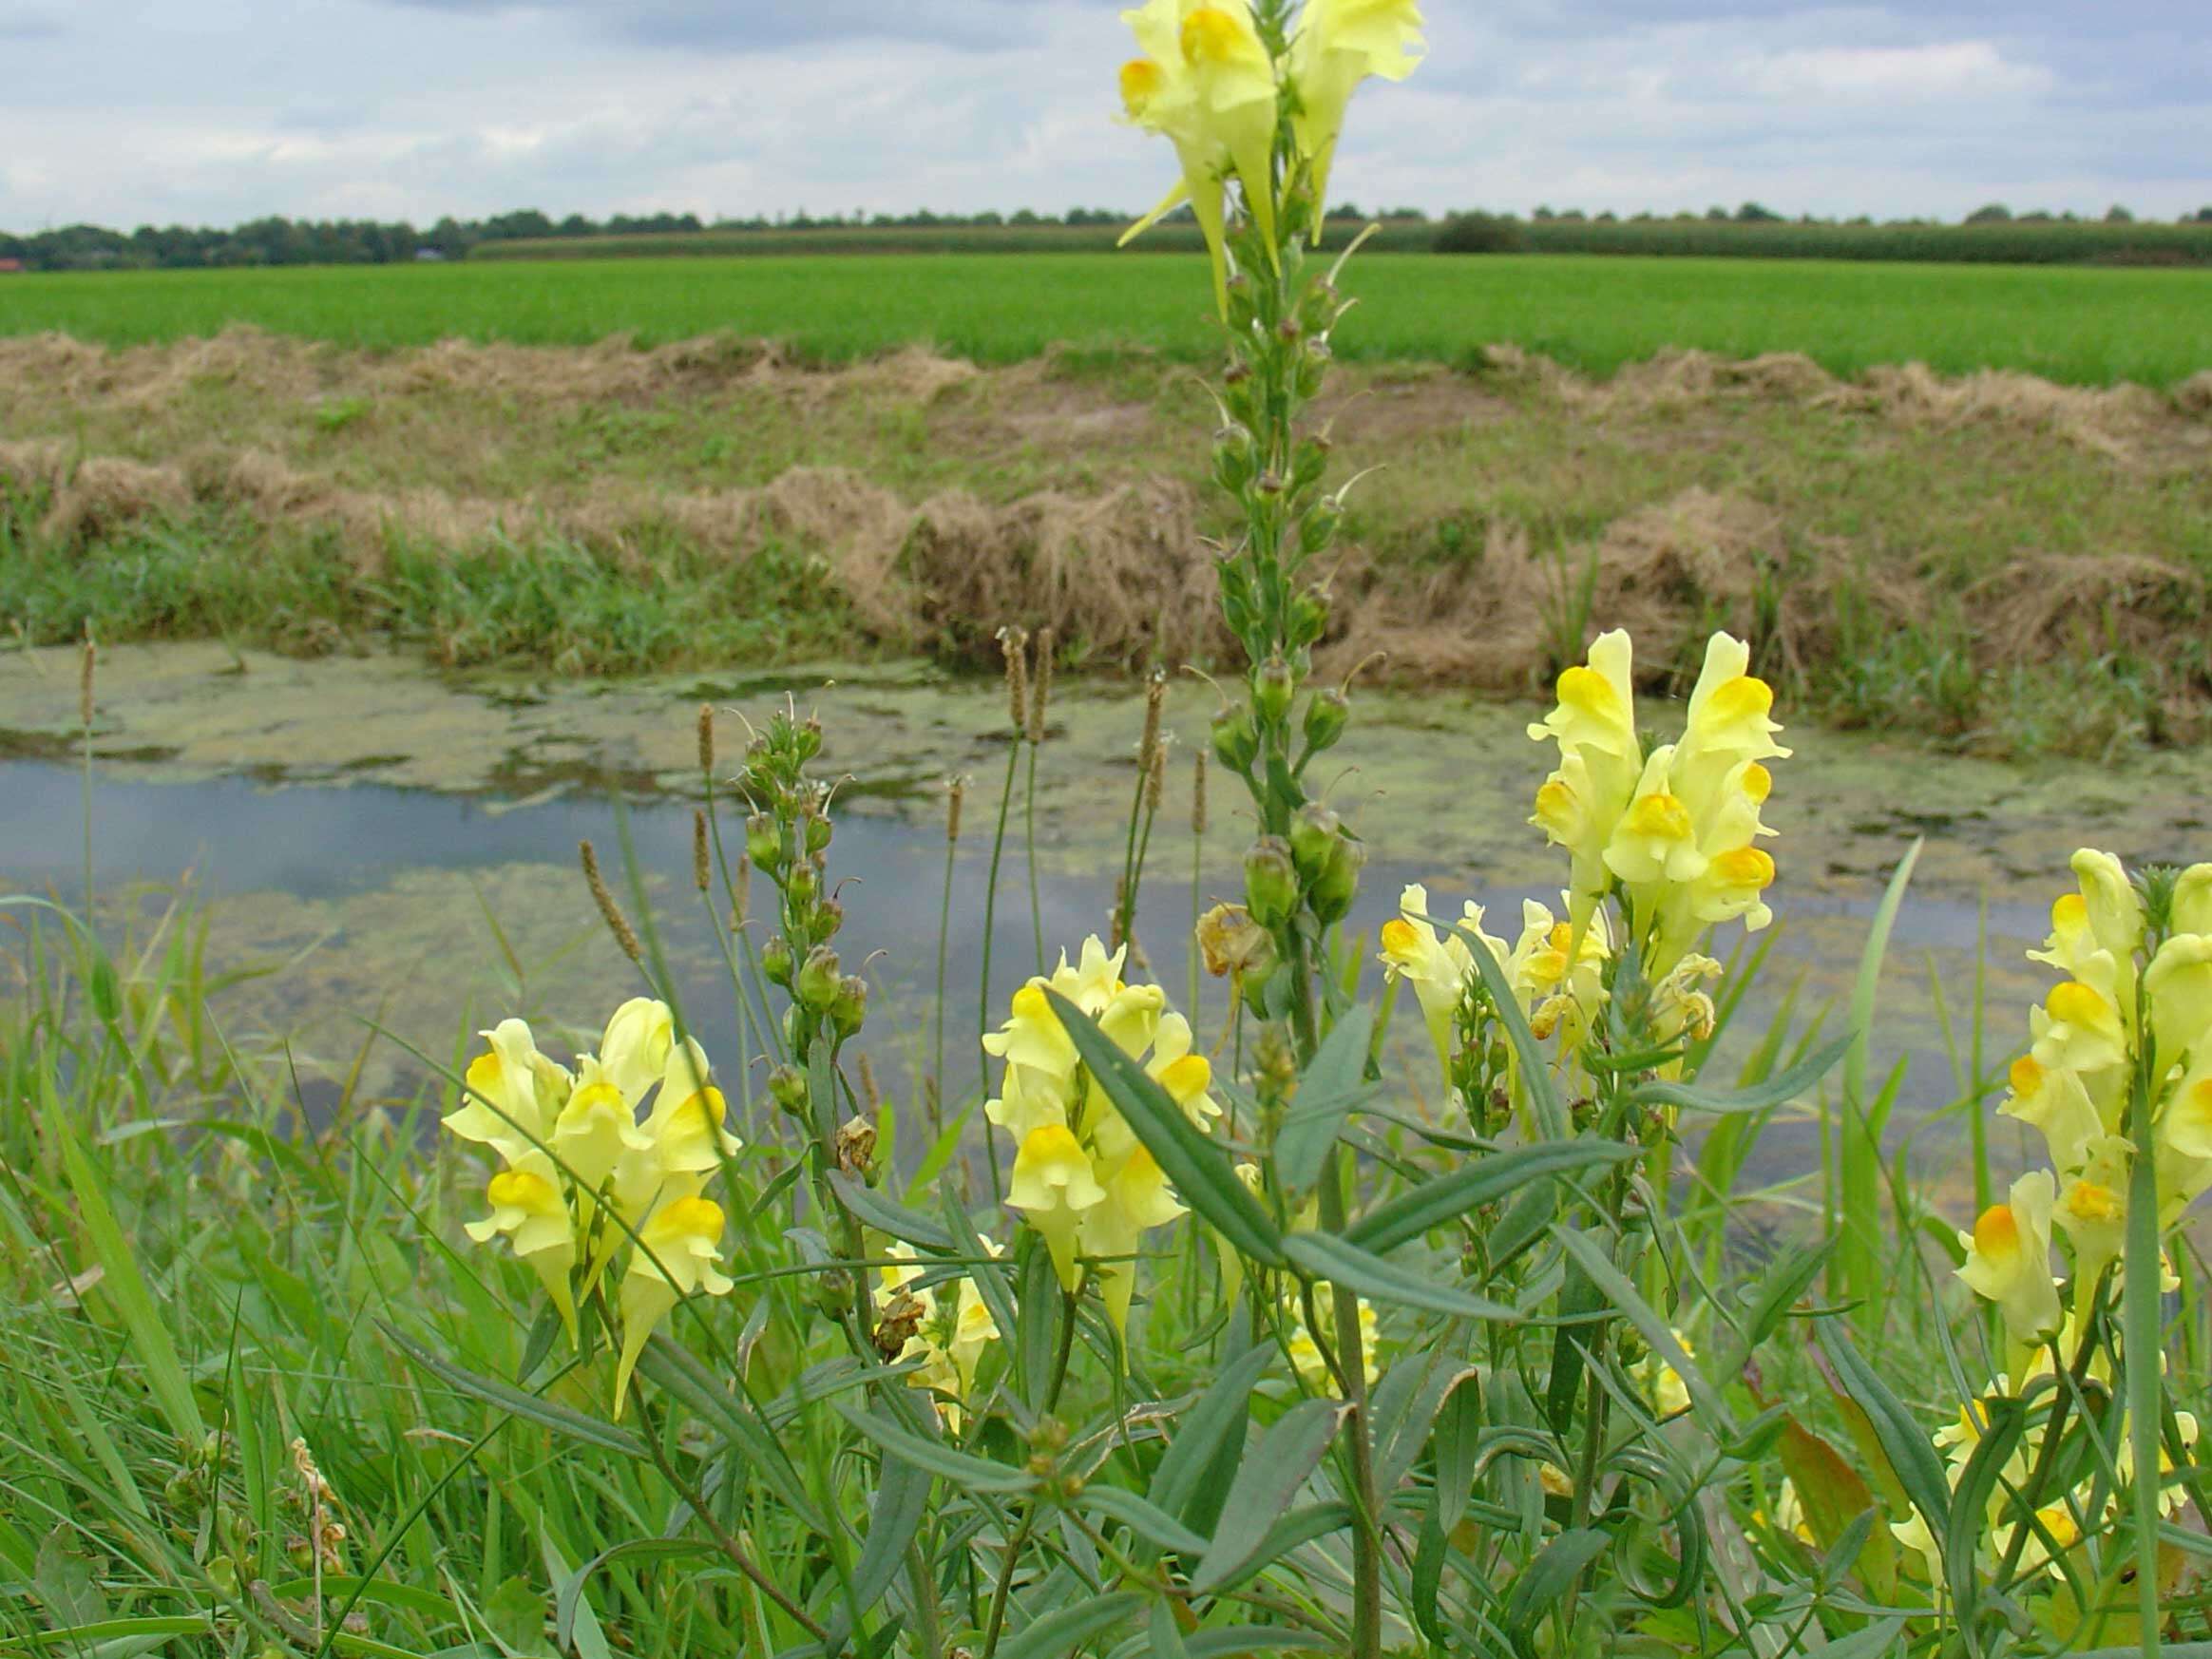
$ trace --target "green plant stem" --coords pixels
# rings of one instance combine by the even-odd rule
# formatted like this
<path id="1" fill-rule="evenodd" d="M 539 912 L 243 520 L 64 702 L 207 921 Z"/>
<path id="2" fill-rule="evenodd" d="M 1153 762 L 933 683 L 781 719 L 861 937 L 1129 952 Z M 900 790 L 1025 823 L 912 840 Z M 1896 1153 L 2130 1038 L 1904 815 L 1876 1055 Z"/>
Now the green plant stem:
<path id="1" fill-rule="evenodd" d="M 722 1527 L 695 1487 L 678 1473 L 661 1445 L 659 1430 L 647 1420 L 641 1422 L 643 1440 L 656 1466 L 692 1513 L 702 1522 L 719 1549 L 746 1577 L 817 1641 L 827 1641 L 827 1629 L 815 1620 L 758 1566 L 741 1543 Z M 641 1396 L 639 1404 L 641 1419 L 645 1419 L 647 1410 Z"/>
<path id="2" fill-rule="evenodd" d="M 993 939 L 999 878 L 1021 741 L 1018 733 L 1010 749 L 993 838 L 986 890 L 982 950 L 977 1033 L 979 1064 L 982 1069 L 987 1090 L 988 1058 L 981 1044 L 989 1028 Z M 995 1201 L 1002 1190 L 996 1136 L 987 1132 L 983 1136 L 991 1192 Z"/>
<path id="3" fill-rule="evenodd" d="M 943 1102 L 945 1089 L 944 1011 L 947 996 L 949 918 L 958 844 L 948 839 L 945 853 L 937 949 L 933 1016 L 933 1060 L 932 1086 L 929 1096 L 933 1132 L 941 1133 Z"/>
<path id="4" fill-rule="evenodd" d="M 994 1659 L 1003 1630 L 1014 1574 L 1020 1555 L 1030 1535 L 1042 1506 L 1039 1499 L 1032 1497 L 1006 1546 L 986 1622 L 982 1659 Z M 1048 1382 L 1042 1415 L 1049 1417 L 1056 1408 L 1064 1384 L 1071 1359 L 1077 1314 L 1077 1296 L 1072 1293 L 1064 1293 L 1053 1371 Z"/>
<path id="5" fill-rule="evenodd" d="M 2058 1385 L 2047 1422 L 2037 1462 L 2025 1488 L 2017 1497 L 2023 1510 L 1993 1582 L 1999 1591 L 2010 1585 L 2032 1527 L 2031 1519 L 2040 1512 L 2058 1458 L 2073 1399 L 2086 1379 L 2096 1345 L 2089 1338 L 2091 1324 L 2085 1322 L 2079 1349 L 2071 1366 L 2068 1366 L 2055 1340 L 2050 1347 L 2054 1377 L 2069 1377 L 2071 1383 Z M 2104 1289 L 2101 1281 L 2092 1299 L 2091 1321 Z"/>
<path id="6" fill-rule="evenodd" d="M 1351 1287 L 1331 1285 L 1336 1344 L 1344 1397 L 1351 1409 L 1351 1457 L 1355 1485 L 1354 1594 L 1350 1653 L 1357 1659 L 1378 1659 L 1382 1651 L 1382 1549 L 1380 1495 L 1377 1486 L 1358 1293 Z M 1352 1152 L 1340 1145 L 1325 1172 L 1319 1190 L 1321 1225 L 1327 1233 L 1342 1233 L 1345 1220 L 1343 1188 Z"/>
<path id="7" fill-rule="evenodd" d="M 1041 906 L 1037 854 L 1036 821 L 1036 800 L 1039 744 L 1029 742 L 1024 791 L 1024 815 L 1025 865 L 1028 884 L 1035 954 L 1035 971 L 1041 977 L 1046 971 L 1045 945 L 1041 923 Z"/>

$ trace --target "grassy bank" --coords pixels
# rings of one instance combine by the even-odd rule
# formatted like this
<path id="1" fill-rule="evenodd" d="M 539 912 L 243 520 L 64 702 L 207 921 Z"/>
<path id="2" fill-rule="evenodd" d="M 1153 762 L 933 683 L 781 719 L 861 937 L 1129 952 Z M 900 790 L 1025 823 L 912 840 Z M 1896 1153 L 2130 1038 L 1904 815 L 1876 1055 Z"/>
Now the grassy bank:
<path id="1" fill-rule="evenodd" d="M 565 673 L 613 673 L 889 650 L 987 662 L 1000 621 L 1055 624 L 1068 667 L 1128 671 L 1155 658 L 1217 662 L 1203 455 L 1185 435 L 1209 416 L 1204 390 L 1172 362 L 1073 353 L 1001 371 L 911 353 L 825 372 L 728 338 L 647 351 L 460 346 L 373 355 L 238 333 L 214 341 L 117 353 L 61 339 L 0 342 L 0 609 L 30 642 L 210 636 L 312 654 L 387 635 L 441 661 L 544 663 Z M 1382 468 L 1351 493 L 1332 660 L 1400 680 L 1524 695 L 1545 685 L 1591 629 L 1632 620 L 1649 641 L 1649 689 L 1677 689 L 1706 628 L 1723 621 L 1755 641 L 1763 667 L 1821 716 L 1998 753 L 2077 753 L 2196 739 L 2212 688 L 2204 625 L 2212 569 L 2212 429 L 2188 402 L 1990 375 L 1953 381 L 1898 370 L 1837 381 L 1802 357 L 1738 363 L 1676 353 L 1597 383 L 1507 352 L 1468 373 L 1411 366 L 1346 369 L 1324 411 L 1347 471 Z"/>
<path id="2" fill-rule="evenodd" d="M 181 341 L 242 323 L 303 338 L 379 351 L 428 345 L 447 337 L 582 347 L 622 333 L 650 345 L 723 331 L 779 339 L 806 358 L 844 362 L 917 344 L 982 363 L 1020 362 L 1058 346 L 1092 352 L 1143 344 L 1188 362 L 1211 360 L 1218 338 L 1181 260 L 1087 253 L 1038 259 L 969 255 L 601 260 L 8 277 L 0 326 L 16 334 L 51 330 L 115 346 Z M 1346 280 L 1363 306 L 1340 346 L 1353 360 L 1463 363 L 1491 343 L 1509 342 L 1600 376 L 1674 347 L 1739 357 L 1796 351 L 1840 375 L 1917 360 L 1948 374 L 2009 368 L 2069 384 L 2173 386 L 2212 366 L 2204 272 L 1536 256 L 1475 259 L 1383 255 L 1355 262 Z"/>

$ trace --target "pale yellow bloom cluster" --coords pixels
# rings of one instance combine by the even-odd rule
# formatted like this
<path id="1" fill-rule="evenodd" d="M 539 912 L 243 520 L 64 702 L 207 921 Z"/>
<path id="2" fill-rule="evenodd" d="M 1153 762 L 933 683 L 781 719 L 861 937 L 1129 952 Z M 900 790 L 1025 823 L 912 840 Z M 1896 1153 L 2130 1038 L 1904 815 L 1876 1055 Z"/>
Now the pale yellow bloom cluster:
<path id="1" fill-rule="evenodd" d="M 1054 975 L 1034 979 L 1013 995 L 1009 1020 L 982 1045 L 1004 1063 L 1000 1095 L 985 1102 L 986 1116 L 1017 1143 L 1008 1201 L 1047 1242 L 1063 1287 L 1072 1292 L 1082 1283 L 1084 1258 L 1090 1260 L 1116 1326 L 1125 1330 L 1134 1287 L 1133 1258 L 1145 1232 L 1186 1213 L 1158 1165 L 1085 1068 L 1044 992 L 1055 990 L 1091 1017 L 1124 1053 L 1139 1060 L 1197 1128 L 1207 1130 L 1222 1110 L 1211 1096 L 1211 1065 L 1194 1050 L 1192 1029 L 1183 1016 L 1166 1010 L 1164 994 L 1156 985 L 1129 985 L 1121 977 L 1127 947 L 1109 953 L 1096 936 L 1086 940 L 1076 966 L 1063 954 Z"/>
<path id="2" fill-rule="evenodd" d="M 1308 0 L 1286 58 L 1279 64 L 1259 32 L 1248 0 L 1151 0 L 1122 14 L 1140 49 L 1120 70 L 1120 89 L 1128 121 L 1174 143 L 1182 175 L 1164 200 L 1122 238 L 1125 242 L 1186 201 L 1192 205 L 1211 254 L 1218 303 L 1227 314 L 1226 186 L 1231 175 L 1241 183 L 1246 207 L 1270 249 L 1277 239 L 1273 145 L 1286 85 L 1294 89 L 1292 132 L 1301 157 L 1308 165 L 1316 233 L 1331 163 L 1350 98 L 1368 77 L 1404 80 L 1421 59 L 1421 13 L 1416 0 Z"/>
<path id="3" fill-rule="evenodd" d="M 1586 663 L 1567 668 L 1557 682 L 1557 707 L 1528 734 L 1558 745 L 1559 764 L 1538 791 L 1533 822 L 1570 853 L 1569 920 L 1577 933 L 1587 928 L 1609 894 L 1621 894 L 1649 979 L 1663 982 L 1707 927 L 1738 919 L 1756 931 L 1772 921 L 1764 895 L 1775 876 L 1774 862 L 1757 842 L 1772 834 L 1760 816 L 1772 784 L 1764 762 L 1791 753 L 1775 742 L 1771 688 L 1749 673 L 1748 646 L 1722 632 L 1711 637 L 1680 741 L 1645 750 L 1637 731 L 1632 690 L 1632 648 L 1626 631 L 1613 631 L 1593 641 Z"/>
<path id="4" fill-rule="evenodd" d="M 1382 925 L 1379 958 L 1389 980 L 1411 983 L 1440 1058 L 1449 1061 L 1456 1014 L 1477 976 L 1474 948 L 1485 948 L 1504 971 L 1520 1009 L 1540 1040 L 1565 1025 L 1573 1035 L 1587 1032 L 1605 998 L 1602 977 L 1610 948 L 1603 924 L 1585 928 L 1577 942 L 1573 925 L 1536 900 L 1524 901 L 1521 932 L 1512 947 L 1486 931 L 1483 906 L 1464 901 L 1459 921 L 1441 934 L 1432 921 L 1426 887 L 1414 883 L 1402 889 L 1400 915 Z"/>
<path id="5" fill-rule="evenodd" d="M 2032 1345 L 2059 1332 L 2063 1314 L 2050 1258 L 2054 1226 L 2071 1245 L 2073 1284 L 2086 1291 L 2123 1252 L 2133 1153 L 2125 1119 L 2137 1063 L 2152 1080 L 2159 1220 L 2166 1230 L 2212 1185 L 2212 864 L 2183 871 L 2173 891 L 2170 932 L 2151 954 L 2142 900 L 2117 858 L 2085 849 L 2071 860 L 2078 887 L 2053 904 L 2050 938 L 2030 957 L 2068 976 L 2030 1016 L 2031 1046 L 2012 1066 L 2003 1113 L 2032 1125 L 2044 1135 L 2052 1168 L 2029 1172 L 1960 1238 L 1968 1256 L 1958 1277 L 2000 1308 L 2014 1342 Z"/>
<path id="6" fill-rule="evenodd" d="M 899 1263 L 879 1268 L 883 1306 L 889 1306 L 902 1295 L 918 1304 L 913 1331 L 893 1362 L 922 1362 L 908 1376 L 909 1386 L 928 1389 L 938 1397 L 946 1423 L 956 1432 L 960 1427 L 964 1401 L 972 1389 L 979 1362 L 989 1344 L 1002 1338 L 993 1314 L 970 1279 L 963 1277 L 951 1283 L 949 1297 L 940 1287 L 921 1284 L 926 1269 L 908 1246 L 898 1244 L 890 1251 Z M 985 1240 L 985 1249 L 995 1257 L 1002 1252 L 995 1243 Z"/>
<path id="7" fill-rule="evenodd" d="M 1646 1402 L 1651 1406 L 1661 1421 L 1670 1420 L 1688 1411 L 1691 1403 L 1687 1382 L 1670 1363 L 1657 1352 L 1649 1352 L 1637 1363 L 1634 1374 Z M 1687 1357 L 1694 1359 L 1696 1350 L 1690 1339 L 1677 1329 L 1672 1334 Z"/>
<path id="8" fill-rule="evenodd" d="M 628 1251 L 618 1298 L 621 1341 L 614 1398 L 619 1416 L 637 1360 L 652 1330 L 684 1295 L 722 1295 L 732 1287 L 715 1261 L 725 1223 L 721 1208 L 702 1195 L 707 1178 L 740 1144 L 725 1128 L 727 1101 L 711 1083 L 708 1058 L 696 1041 L 676 1042 L 672 1012 L 660 1001 L 637 998 L 616 1010 L 596 1054 L 582 1056 L 574 1075 L 540 1052 L 525 1022 L 509 1019 L 484 1035 L 489 1046 L 466 1072 L 467 1099 L 443 1123 L 456 1136 L 489 1147 L 503 1166 L 486 1190 L 490 1213 L 466 1230 L 480 1244 L 500 1237 L 539 1276 L 574 1341 L 578 1307 L 599 1289 L 616 1260 Z"/>
<path id="9" fill-rule="evenodd" d="M 2021 1545 L 2018 1565 L 2023 1572 L 2054 1571 L 2052 1551 L 2043 1533 L 2064 1552 L 2071 1549 L 2088 1527 L 2108 1524 L 2126 1512 L 2135 1468 L 2125 1417 L 2115 1419 L 2107 1432 L 2116 1480 L 2106 1480 L 2102 1513 L 2092 1513 L 2098 1482 L 2093 1476 L 2036 1509 L 2036 1523 Z M 2038 1423 L 2022 1436 L 1992 1490 L 1977 1547 L 1977 1567 L 1985 1576 L 1994 1573 L 2012 1545 L 2017 1506 L 2012 1495 L 2026 1490 L 2041 1459 L 2044 1426 Z M 1992 1421 L 1989 1402 L 2008 1397 L 2009 1381 L 2000 1375 L 1989 1399 L 1968 1402 L 1955 1421 L 1932 1437 L 1945 1462 L 1949 1482 L 1954 1491 Z M 1897 1541 L 1916 1553 L 1932 1584 L 1943 1582 L 1940 1548 L 1925 1519 L 1916 1511 L 1908 1520 L 1890 1523 Z M 2158 1501 L 2161 1514 L 2171 1517 L 2186 1499 L 2180 1485 L 2163 1485 Z M 2201 1430 L 2194 1415 L 2180 1411 L 2175 1420 L 2185 1451 L 2195 1446 Z M 2169 1454 L 2161 1452 L 2162 1474 L 2171 1475 L 2174 1465 Z"/>

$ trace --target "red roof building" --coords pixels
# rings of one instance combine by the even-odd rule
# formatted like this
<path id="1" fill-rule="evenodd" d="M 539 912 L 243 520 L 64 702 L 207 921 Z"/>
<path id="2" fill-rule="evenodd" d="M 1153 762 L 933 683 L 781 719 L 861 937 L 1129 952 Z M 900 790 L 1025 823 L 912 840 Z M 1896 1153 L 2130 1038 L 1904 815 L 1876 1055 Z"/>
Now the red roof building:
<path id="1" fill-rule="evenodd" d="M 22 273 L 25 269 L 23 262 L 16 258 L 0 258 L 0 274 Z"/>

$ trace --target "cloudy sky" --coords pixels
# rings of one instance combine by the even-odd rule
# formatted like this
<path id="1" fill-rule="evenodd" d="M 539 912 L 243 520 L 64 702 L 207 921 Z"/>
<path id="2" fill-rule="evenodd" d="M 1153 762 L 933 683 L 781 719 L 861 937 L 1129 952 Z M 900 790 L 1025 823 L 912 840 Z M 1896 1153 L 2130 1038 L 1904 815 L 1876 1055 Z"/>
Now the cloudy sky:
<path id="1" fill-rule="evenodd" d="M 430 219 L 507 210 L 761 213 L 1142 205 L 1159 193 L 1169 154 L 1115 124 L 1114 68 L 1129 48 L 1113 3 L 1067 0 L 0 0 L 0 226 L 21 232 L 70 221 L 231 223 L 261 214 Z M 1407 87 L 1380 89 L 1361 106 L 1339 166 L 1337 194 L 1368 205 L 1695 209 L 1755 199 L 1790 213 L 1957 216 L 1989 200 L 2098 214 L 2115 200 L 2162 218 L 2212 202 L 2212 36 L 2202 0 L 1911 0 L 1844 8 L 1734 0 L 1428 0 L 1432 60 Z"/>

